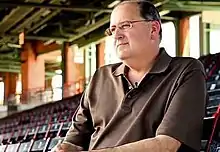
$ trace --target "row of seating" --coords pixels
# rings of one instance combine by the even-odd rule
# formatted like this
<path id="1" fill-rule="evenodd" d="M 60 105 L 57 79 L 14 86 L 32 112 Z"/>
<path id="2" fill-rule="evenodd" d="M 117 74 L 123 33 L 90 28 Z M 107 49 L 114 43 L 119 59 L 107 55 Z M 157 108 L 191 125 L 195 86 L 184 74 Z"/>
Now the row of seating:
<path id="1" fill-rule="evenodd" d="M 71 125 L 71 120 L 73 115 L 75 111 L 78 106 L 80 100 L 81 94 L 79 94 L 72 97 L 67 98 L 60 101 L 55 102 L 40 106 L 30 110 L 15 114 L 0 120 L 0 152 L 20 152 L 43 151 L 49 151 L 58 143 L 56 142 L 62 141 L 66 133 Z"/>
<path id="2" fill-rule="evenodd" d="M 14 128 L 19 128 L 25 125 L 30 125 L 28 126 L 35 125 L 42 125 L 50 123 L 62 122 L 70 120 L 78 105 L 81 95 L 82 94 L 78 94 L 73 97 L 70 97 L 62 100 L 37 107 L 36 108 L 25 111 L 18 113 L 15 114 L 0 120 L 0 134 L 9 132 L 13 131 Z"/>
<path id="3" fill-rule="evenodd" d="M 206 80 L 208 97 L 209 99 L 207 105 L 207 110 L 206 117 L 210 117 L 215 113 L 217 109 L 219 104 L 220 104 L 220 53 L 216 53 L 218 54 L 211 54 L 204 56 L 203 56 L 198 59 L 203 63 L 205 69 L 206 75 Z"/>
<path id="4" fill-rule="evenodd" d="M 206 106 L 206 116 L 204 120 L 203 130 L 203 134 L 201 144 L 201 152 L 216 152 L 220 151 L 220 145 L 219 147 L 220 140 L 220 136 L 216 136 L 213 140 L 217 143 L 213 144 L 211 144 L 210 141 L 211 134 L 214 128 L 213 129 L 214 123 L 214 115 L 216 112 L 220 103 L 220 55 L 219 53 L 217 54 L 212 54 L 200 57 L 199 59 L 203 64 L 205 69 L 206 75 L 206 81 L 208 97 L 208 102 Z M 219 126 L 215 132 L 216 135 L 220 135 L 220 131 Z M 218 120 L 218 125 L 220 125 L 219 121 Z M 208 145 L 211 145 L 209 149 Z"/>
<path id="5" fill-rule="evenodd" d="M 25 130 L 27 131 L 21 130 L 22 134 L 19 136 L 15 134 L 7 139 L 1 142 L 4 144 L 0 147 L 0 152 L 30 152 L 45 151 L 43 152 L 50 151 L 57 143 L 62 141 L 66 133 L 71 125 L 71 122 L 61 122 L 63 123 L 52 124 L 41 126 L 37 126 L 36 128 L 30 129 Z"/>

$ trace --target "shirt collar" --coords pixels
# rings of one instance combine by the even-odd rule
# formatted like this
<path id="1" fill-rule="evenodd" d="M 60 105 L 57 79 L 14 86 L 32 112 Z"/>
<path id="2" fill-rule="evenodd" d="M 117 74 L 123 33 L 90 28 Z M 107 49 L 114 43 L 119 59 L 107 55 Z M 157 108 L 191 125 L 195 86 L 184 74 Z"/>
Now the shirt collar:
<path id="1" fill-rule="evenodd" d="M 165 72 L 167 68 L 168 68 L 170 63 L 172 59 L 172 57 L 168 55 L 164 48 L 160 48 L 160 50 L 158 56 L 154 59 L 156 60 L 154 64 L 149 73 L 153 74 Z M 127 73 L 128 69 L 128 67 L 126 65 L 122 63 L 113 73 L 114 76 L 124 75 L 123 74 Z"/>

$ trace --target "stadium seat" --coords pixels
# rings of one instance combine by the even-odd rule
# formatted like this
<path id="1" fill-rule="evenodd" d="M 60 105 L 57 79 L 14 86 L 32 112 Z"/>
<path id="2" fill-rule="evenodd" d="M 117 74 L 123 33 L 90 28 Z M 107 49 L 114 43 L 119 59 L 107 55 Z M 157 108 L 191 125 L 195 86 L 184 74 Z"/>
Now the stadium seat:
<path id="1" fill-rule="evenodd" d="M 17 152 L 18 149 L 20 144 L 18 143 L 16 144 L 9 144 L 7 147 L 5 152 Z"/>
<path id="2" fill-rule="evenodd" d="M 31 145 L 31 141 L 27 142 L 25 142 L 20 144 L 18 151 L 19 152 L 29 152 L 30 150 Z"/>
<path id="3" fill-rule="evenodd" d="M 49 144 L 49 146 L 47 150 L 47 151 L 51 151 L 57 144 L 62 142 L 64 138 L 62 137 L 56 137 L 52 139 L 51 140 Z"/>
<path id="4" fill-rule="evenodd" d="M 31 152 L 37 152 L 42 151 L 40 152 L 47 150 L 45 149 L 47 145 L 47 139 L 41 139 L 36 141 L 35 141 L 32 148 L 31 147 Z"/>
<path id="5" fill-rule="evenodd" d="M 0 148 L 0 152 L 5 152 L 5 150 L 7 146 L 8 145 L 1 145 Z"/>
<path id="6" fill-rule="evenodd" d="M 206 147 L 206 151 L 209 152 L 219 152 L 220 150 L 220 104 L 214 116 L 214 121 L 212 125 L 212 128 L 210 136 Z"/>

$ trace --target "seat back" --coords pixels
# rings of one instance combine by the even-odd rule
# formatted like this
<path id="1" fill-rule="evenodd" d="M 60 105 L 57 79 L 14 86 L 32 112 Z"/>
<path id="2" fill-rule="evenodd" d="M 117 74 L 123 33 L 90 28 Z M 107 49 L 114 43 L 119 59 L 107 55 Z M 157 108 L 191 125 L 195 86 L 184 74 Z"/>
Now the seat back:
<path id="1" fill-rule="evenodd" d="M 19 143 L 15 144 L 12 144 L 7 146 L 6 152 L 17 152 L 18 146 L 19 148 Z"/>
<path id="2" fill-rule="evenodd" d="M 4 145 L 0 146 L 0 152 L 4 152 L 7 146 L 8 145 Z"/>
<path id="3" fill-rule="evenodd" d="M 62 137 L 56 137 L 52 139 L 51 138 L 51 142 L 50 140 L 49 146 L 47 150 L 49 151 L 54 148 L 57 144 L 62 142 L 64 138 Z"/>
<path id="4" fill-rule="evenodd" d="M 48 141 L 46 139 L 43 139 L 35 141 L 31 150 L 32 152 L 37 151 L 43 151 L 46 145 L 46 141 Z"/>
<path id="5" fill-rule="evenodd" d="M 218 109 L 214 116 L 214 122 L 212 132 L 210 138 L 209 138 L 206 150 L 206 152 L 220 152 L 220 106 L 219 104 Z"/>
<path id="6" fill-rule="evenodd" d="M 26 143 L 21 143 L 20 147 L 19 148 L 18 152 L 28 152 L 29 149 L 31 145 L 31 142 L 24 142 Z"/>

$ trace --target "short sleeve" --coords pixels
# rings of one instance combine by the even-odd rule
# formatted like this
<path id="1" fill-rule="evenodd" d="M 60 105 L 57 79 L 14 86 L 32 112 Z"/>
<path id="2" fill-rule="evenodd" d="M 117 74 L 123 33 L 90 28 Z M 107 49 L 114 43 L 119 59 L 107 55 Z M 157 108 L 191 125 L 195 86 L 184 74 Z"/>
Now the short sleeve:
<path id="1" fill-rule="evenodd" d="M 204 71 L 202 64 L 198 60 L 194 60 L 185 70 L 179 80 L 177 86 L 173 91 L 172 97 L 168 105 L 162 121 L 157 130 L 155 135 L 167 135 L 174 138 L 182 143 L 182 145 L 185 145 L 199 152 L 200 147 L 201 139 L 202 134 L 203 120 L 205 113 L 206 97 L 207 95 L 205 78 Z"/>
<path id="2" fill-rule="evenodd" d="M 92 121 L 89 109 L 87 103 L 86 91 L 82 96 L 79 107 L 78 108 L 72 119 L 72 125 L 68 131 L 64 140 L 64 142 L 68 142 L 73 144 L 74 145 L 81 147 L 85 150 L 87 150 L 88 149 L 91 135 L 93 132 L 93 128 Z"/>

